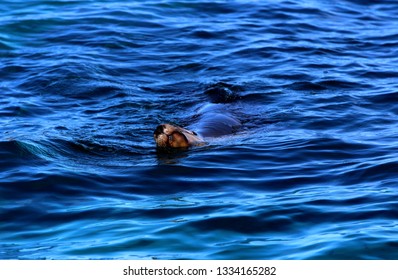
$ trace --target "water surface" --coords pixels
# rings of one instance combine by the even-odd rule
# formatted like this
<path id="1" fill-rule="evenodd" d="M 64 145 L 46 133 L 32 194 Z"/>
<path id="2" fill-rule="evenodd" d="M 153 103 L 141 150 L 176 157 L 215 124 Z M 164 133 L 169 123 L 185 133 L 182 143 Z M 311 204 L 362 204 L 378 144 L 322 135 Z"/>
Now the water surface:
<path id="1" fill-rule="evenodd" d="M 5 259 L 398 259 L 397 121 L 398 107 L 398 2 L 385 0 L 373 3 L 358 0 L 320 1 L 175 1 L 3 0 L 0 6 L 0 218 L 0 258 Z M 208 145 L 174 153 L 157 153 L 152 134 L 158 123 L 169 122 L 185 126 L 195 122 L 197 109 L 209 102 L 226 102 L 225 106 L 244 124 L 236 134 L 211 140 Z M 233 99 L 215 99 L 207 93 L 210 87 L 233 94 Z"/>

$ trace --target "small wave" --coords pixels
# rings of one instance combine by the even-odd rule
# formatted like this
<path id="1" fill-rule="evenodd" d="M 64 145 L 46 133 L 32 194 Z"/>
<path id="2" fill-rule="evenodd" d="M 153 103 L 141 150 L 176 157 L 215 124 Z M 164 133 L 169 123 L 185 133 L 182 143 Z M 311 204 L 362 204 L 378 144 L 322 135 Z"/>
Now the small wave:
<path id="1" fill-rule="evenodd" d="M 2 161 L 2 167 L 6 167 L 17 166 L 20 164 L 24 165 L 25 163 L 27 164 L 40 165 L 52 156 L 51 150 L 37 143 L 30 141 L 9 140 L 0 142 L 0 153 L 2 154 L 2 158 L 7 159 L 6 161 Z"/>

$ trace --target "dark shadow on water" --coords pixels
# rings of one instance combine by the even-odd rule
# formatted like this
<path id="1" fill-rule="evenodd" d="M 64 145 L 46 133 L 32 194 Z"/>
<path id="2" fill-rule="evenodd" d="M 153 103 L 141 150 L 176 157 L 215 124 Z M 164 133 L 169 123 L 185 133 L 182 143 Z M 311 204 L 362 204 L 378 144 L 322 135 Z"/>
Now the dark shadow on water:
<path id="1" fill-rule="evenodd" d="M 222 82 L 217 82 L 219 83 L 212 84 L 208 86 L 205 90 L 205 95 L 209 98 L 211 102 L 216 104 L 223 103 L 230 103 L 235 101 L 241 98 L 241 97 L 238 92 L 242 90 L 242 88 L 236 85 L 233 85 Z"/>
<path id="2" fill-rule="evenodd" d="M 175 165 L 180 163 L 181 159 L 183 159 L 187 157 L 189 152 L 189 148 L 170 149 L 162 148 L 157 148 L 156 150 L 157 160 L 159 165 Z"/>

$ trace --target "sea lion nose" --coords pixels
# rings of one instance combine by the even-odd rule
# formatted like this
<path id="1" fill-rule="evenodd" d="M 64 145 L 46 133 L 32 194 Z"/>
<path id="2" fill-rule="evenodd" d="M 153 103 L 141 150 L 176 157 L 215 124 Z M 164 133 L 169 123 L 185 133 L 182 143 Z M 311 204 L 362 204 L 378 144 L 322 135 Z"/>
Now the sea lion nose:
<path id="1" fill-rule="evenodd" d="M 157 126 L 157 127 L 154 132 L 155 137 L 156 137 L 161 134 L 163 133 L 164 129 L 164 125 L 161 125 Z"/>

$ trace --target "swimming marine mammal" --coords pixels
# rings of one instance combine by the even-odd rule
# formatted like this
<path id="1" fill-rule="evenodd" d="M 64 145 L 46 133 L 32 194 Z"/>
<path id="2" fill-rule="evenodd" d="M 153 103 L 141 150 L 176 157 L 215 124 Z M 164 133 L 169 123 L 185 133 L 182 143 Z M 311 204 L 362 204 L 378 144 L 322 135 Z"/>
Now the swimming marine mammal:
<path id="1" fill-rule="evenodd" d="M 154 130 L 154 138 L 158 148 L 186 148 L 192 146 L 198 146 L 206 144 L 206 139 L 214 137 L 219 137 L 234 133 L 241 125 L 239 120 L 225 110 L 225 105 L 221 104 L 214 104 L 210 103 L 202 107 L 198 112 L 199 117 L 197 121 L 186 129 L 182 127 L 170 124 L 161 124 Z"/>

